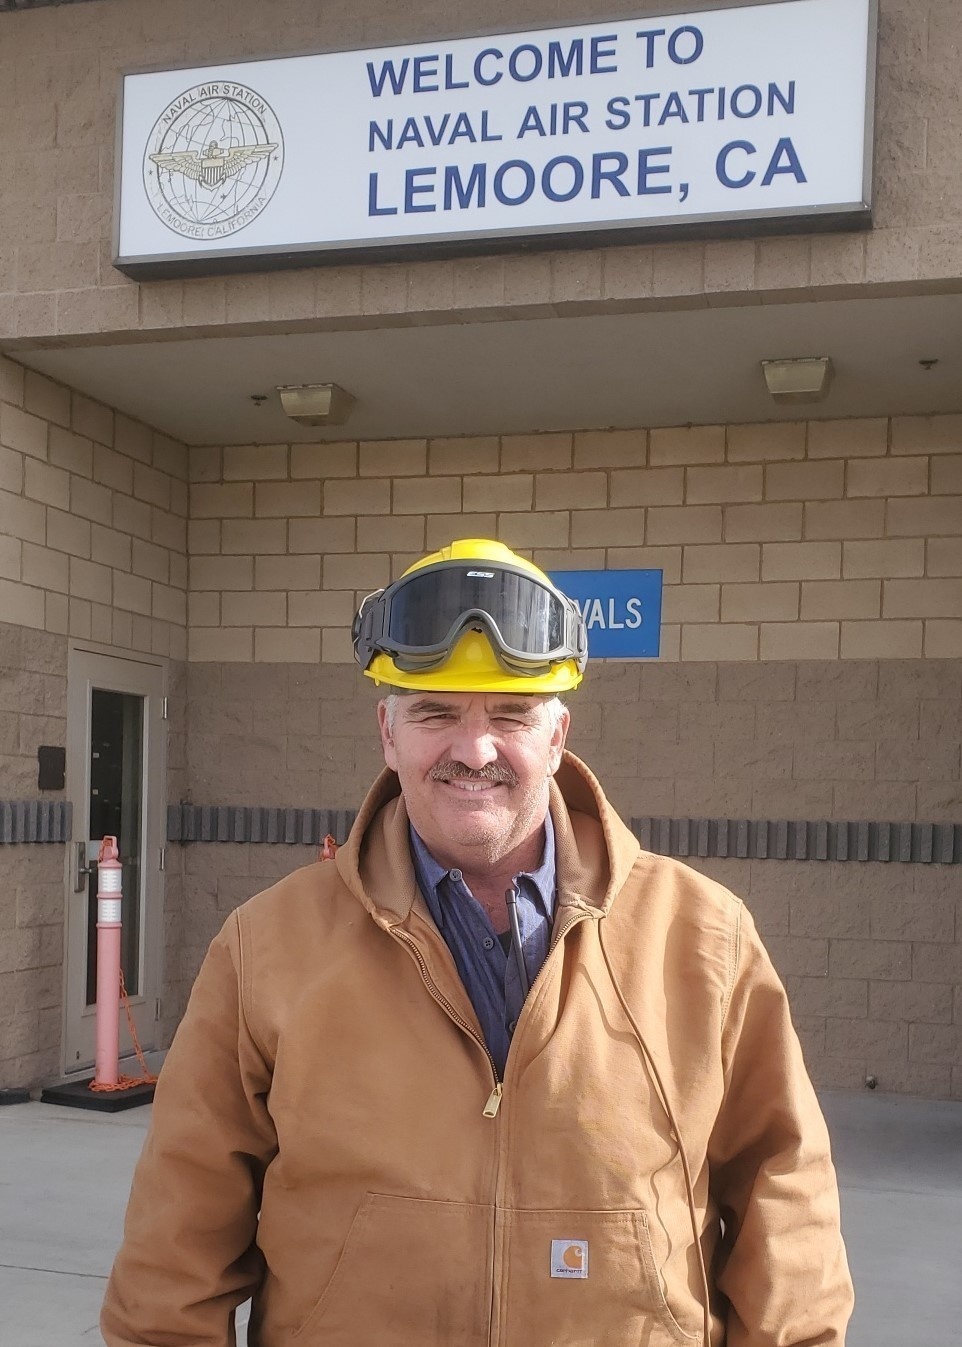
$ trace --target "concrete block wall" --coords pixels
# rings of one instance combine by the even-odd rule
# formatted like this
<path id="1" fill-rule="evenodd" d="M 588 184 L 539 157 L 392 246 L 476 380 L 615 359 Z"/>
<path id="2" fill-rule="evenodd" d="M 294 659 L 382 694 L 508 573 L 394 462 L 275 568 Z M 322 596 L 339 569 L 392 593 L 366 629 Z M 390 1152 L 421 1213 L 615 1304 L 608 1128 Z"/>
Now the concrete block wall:
<path id="1" fill-rule="evenodd" d="M 549 315 L 831 298 L 918 289 L 953 291 L 962 272 L 962 193 L 957 160 L 962 111 L 957 76 L 962 10 L 950 0 L 880 0 L 874 228 L 867 234 L 805 234 L 789 238 L 701 241 L 449 261 L 335 267 L 276 274 L 134 283 L 112 268 L 111 226 L 118 78 L 127 69 L 229 62 L 255 56 L 352 48 L 584 22 L 585 0 L 528 0 L 523 11 L 502 0 L 421 0 L 413 6 L 363 0 L 346 7 L 321 0 L 210 0 L 202 5 L 147 0 L 94 0 L 87 4 L 0 14 L 0 169 L 4 186 L 0 209 L 0 339 L 14 344 L 40 337 L 109 333 L 289 331 L 298 325 L 339 327 L 365 318 L 390 323 L 459 322 L 476 317 Z M 663 0 L 617 0 L 603 10 L 612 19 L 685 8 Z"/>
<path id="2" fill-rule="evenodd" d="M 67 641 L 73 637 L 109 651 L 150 653 L 169 659 L 169 787 L 175 800 L 185 793 L 183 727 L 185 691 L 188 484 L 185 448 L 148 427 L 0 356 L 0 799 L 38 798 L 37 747 L 66 744 Z M 58 1074 L 62 1017 L 65 845 L 35 843 L 0 846 L 0 1084 L 29 1084 Z M 167 880 L 169 964 L 176 971 L 180 957 L 180 853 L 174 851 Z M 44 793 L 44 799 L 60 799 L 64 792 Z"/>

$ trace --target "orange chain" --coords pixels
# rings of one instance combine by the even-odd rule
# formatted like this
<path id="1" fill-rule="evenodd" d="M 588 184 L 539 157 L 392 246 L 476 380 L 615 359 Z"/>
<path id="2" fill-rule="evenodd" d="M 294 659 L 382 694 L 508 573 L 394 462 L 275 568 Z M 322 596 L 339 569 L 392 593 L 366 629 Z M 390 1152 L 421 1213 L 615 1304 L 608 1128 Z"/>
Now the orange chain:
<path id="1" fill-rule="evenodd" d="M 92 1091 L 105 1093 L 126 1090 L 138 1085 L 156 1083 L 158 1077 L 150 1072 L 136 1032 L 130 1008 L 128 995 L 122 969 L 120 975 L 120 995 L 125 1011 L 129 1032 L 136 1056 L 141 1068 L 141 1077 L 135 1077 L 120 1075 L 116 1083 L 98 1083 L 92 1080 L 88 1085 Z"/>

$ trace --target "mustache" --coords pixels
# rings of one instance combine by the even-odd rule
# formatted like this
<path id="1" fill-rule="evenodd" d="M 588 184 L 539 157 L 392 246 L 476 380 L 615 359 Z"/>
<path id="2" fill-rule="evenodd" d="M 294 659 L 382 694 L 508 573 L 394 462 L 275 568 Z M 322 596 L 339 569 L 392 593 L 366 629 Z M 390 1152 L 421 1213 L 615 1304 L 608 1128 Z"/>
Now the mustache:
<path id="1" fill-rule="evenodd" d="M 489 763 L 479 769 L 472 769 L 457 760 L 446 760 L 435 764 L 428 775 L 435 781 L 457 779 L 488 782 L 513 786 L 518 784 L 518 778 L 511 768 L 501 763 Z"/>

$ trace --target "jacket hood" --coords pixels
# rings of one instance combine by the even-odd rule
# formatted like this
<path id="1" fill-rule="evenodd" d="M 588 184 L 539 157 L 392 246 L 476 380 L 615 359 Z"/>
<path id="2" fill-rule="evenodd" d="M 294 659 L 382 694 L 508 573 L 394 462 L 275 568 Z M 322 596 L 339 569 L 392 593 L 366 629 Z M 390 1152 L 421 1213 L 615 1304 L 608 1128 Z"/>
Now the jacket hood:
<path id="1" fill-rule="evenodd" d="M 596 777 L 581 760 L 566 750 L 560 768 L 550 784 L 550 809 L 556 836 L 558 884 L 557 904 L 580 906 L 595 916 L 606 915 L 618 891 L 622 888 L 641 851 L 637 841 L 609 804 Z M 385 768 L 370 788 L 345 844 L 338 849 L 335 862 L 346 885 L 379 925 L 389 926 L 405 920 L 415 906 L 425 915 L 427 910 L 418 890 L 410 855 L 408 817 L 397 773 Z"/>

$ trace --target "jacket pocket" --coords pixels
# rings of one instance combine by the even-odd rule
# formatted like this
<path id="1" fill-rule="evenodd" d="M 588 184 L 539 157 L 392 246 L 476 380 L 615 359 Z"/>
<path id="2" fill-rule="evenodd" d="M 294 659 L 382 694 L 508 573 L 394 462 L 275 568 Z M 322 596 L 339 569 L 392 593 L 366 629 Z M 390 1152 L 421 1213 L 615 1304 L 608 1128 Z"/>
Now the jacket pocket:
<path id="1" fill-rule="evenodd" d="M 685 1331 L 670 1309 L 652 1251 L 646 1212 L 639 1210 L 613 1211 L 521 1211 L 505 1212 L 506 1257 L 503 1287 L 506 1340 L 512 1343 L 551 1343 L 561 1347 L 623 1347 L 627 1343 L 643 1343 L 648 1347 L 669 1347 L 700 1342 L 700 1334 Z M 687 1299 L 688 1286 L 679 1289 Z"/>
<path id="2" fill-rule="evenodd" d="M 303 1323 L 296 1329 L 292 1340 L 305 1347 L 446 1347 L 486 1347 L 490 1304 L 492 1221 L 490 1207 L 368 1193 L 360 1204 L 332 1276 Z"/>

